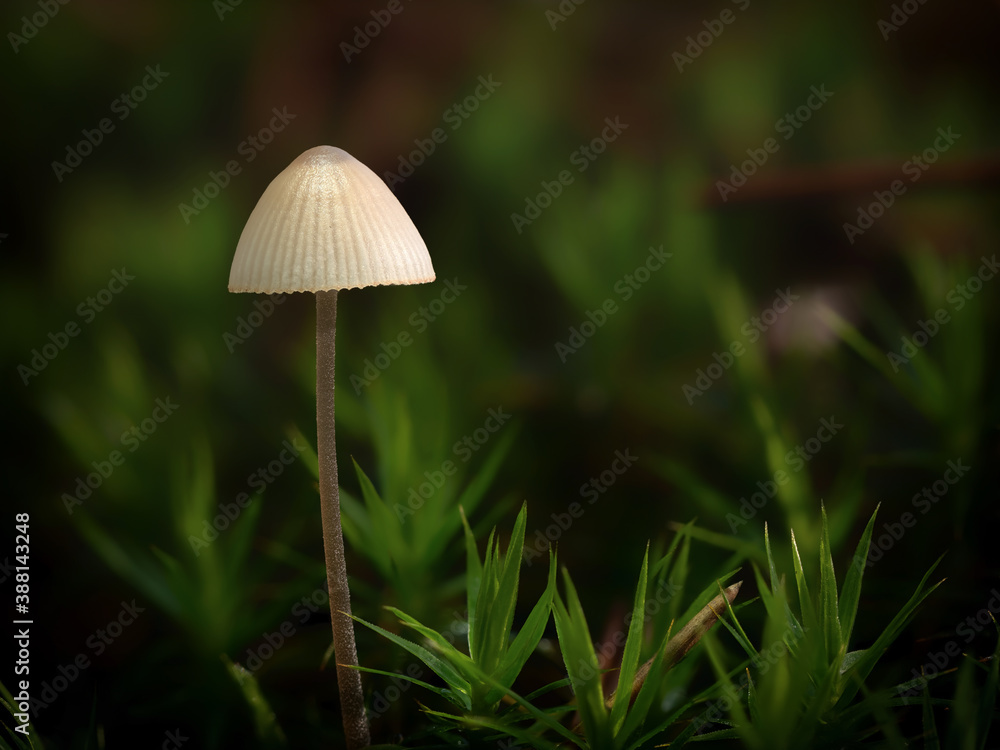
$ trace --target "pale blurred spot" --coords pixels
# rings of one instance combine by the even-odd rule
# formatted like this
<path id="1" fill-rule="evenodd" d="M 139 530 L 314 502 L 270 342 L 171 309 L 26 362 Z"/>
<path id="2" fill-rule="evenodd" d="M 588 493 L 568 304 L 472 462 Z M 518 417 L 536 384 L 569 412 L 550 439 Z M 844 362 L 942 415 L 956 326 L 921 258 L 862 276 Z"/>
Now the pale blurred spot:
<path id="1" fill-rule="evenodd" d="M 851 323 L 858 319 L 859 307 L 856 297 L 856 290 L 846 285 L 830 285 L 800 292 L 801 299 L 794 302 L 786 313 L 779 316 L 768 333 L 768 347 L 777 352 L 793 350 L 815 355 L 834 347 L 840 338 L 823 314 L 824 309 L 831 310 L 838 316 Z"/>

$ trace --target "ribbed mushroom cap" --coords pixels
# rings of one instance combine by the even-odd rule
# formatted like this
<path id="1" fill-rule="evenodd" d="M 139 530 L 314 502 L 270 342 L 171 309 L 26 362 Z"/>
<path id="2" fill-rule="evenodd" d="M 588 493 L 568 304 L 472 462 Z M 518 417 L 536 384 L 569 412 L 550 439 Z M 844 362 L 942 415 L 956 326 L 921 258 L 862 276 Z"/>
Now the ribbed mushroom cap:
<path id="1" fill-rule="evenodd" d="M 271 182 L 253 210 L 239 239 L 228 284 L 231 292 L 275 293 L 353 288 L 375 285 L 427 283 L 436 279 L 428 251 L 414 224 L 388 187 L 374 172 L 343 150 L 329 146 L 319 146 L 305 151 Z"/>

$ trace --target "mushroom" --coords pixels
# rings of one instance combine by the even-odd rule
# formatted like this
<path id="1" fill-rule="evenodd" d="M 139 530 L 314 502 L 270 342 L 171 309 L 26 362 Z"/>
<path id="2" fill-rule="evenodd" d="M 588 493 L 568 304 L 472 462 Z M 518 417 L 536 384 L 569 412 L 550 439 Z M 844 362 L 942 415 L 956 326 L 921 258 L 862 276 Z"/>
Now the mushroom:
<path id="1" fill-rule="evenodd" d="M 346 569 L 340 511 L 335 442 L 334 373 L 337 290 L 377 285 L 426 283 L 436 279 L 428 251 L 412 221 L 388 187 L 375 173 L 340 148 L 320 145 L 301 154 L 269 184 L 250 216 L 237 244 L 229 281 L 229 291 L 265 293 L 315 292 L 317 311 L 317 447 L 322 525 L 337 676 L 348 748 L 365 748 L 370 742 L 369 730 L 358 665 Z"/>

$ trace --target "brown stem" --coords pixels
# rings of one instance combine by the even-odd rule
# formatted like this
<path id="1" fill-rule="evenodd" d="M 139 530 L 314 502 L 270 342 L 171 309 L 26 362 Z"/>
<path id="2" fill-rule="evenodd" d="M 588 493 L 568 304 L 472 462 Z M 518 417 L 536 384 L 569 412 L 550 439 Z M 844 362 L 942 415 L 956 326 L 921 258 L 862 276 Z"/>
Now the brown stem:
<path id="1" fill-rule="evenodd" d="M 335 337 L 337 290 L 316 292 L 317 308 L 317 446 L 322 524 L 336 667 L 344 728 L 349 750 L 359 750 L 370 745 L 370 737 L 360 673 L 356 668 L 358 663 L 349 593 L 340 510 L 335 434 Z"/>
<path id="2" fill-rule="evenodd" d="M 736 597 L 742 585 L 741 581 L 726 588 L 687 623 L 668 643 L 663 656 L 663 661 L 667 669 L 677 664 L 715 623 L 728 606 Z M 655 655 L 639 668 L 635 673 L 629 695 L 630 703 L 635 700 L 646 679 L 655 659 Z M 610 709 L 614 704 L 617 692 L 607 699 L 606 706 Z"/>
<path id="3" fill-rule="evenodd" d="M 754 177 L 750 183 L 723 199 L 715 183 L 705 188 L 700 200 L 701 205 L 710 208 L 730 207 L 737 204 L 837 198 L 863 193 L 870 201 L 870 191 L 885 190 L 895 180 L 900 179 L 907 187 L 915 178 L 901 172 L 902 164 L 906 156 L 897 161 L 878 163 L 859 163 L 790 167 Z M 916 188 L 955 187 L 962 189 L 979 185 L 991 186 L 1000 183 L 1000 156 L 992 153 L 980 155 L 973 159 L 947 163 L 938 163 L 922 175 Z"/>

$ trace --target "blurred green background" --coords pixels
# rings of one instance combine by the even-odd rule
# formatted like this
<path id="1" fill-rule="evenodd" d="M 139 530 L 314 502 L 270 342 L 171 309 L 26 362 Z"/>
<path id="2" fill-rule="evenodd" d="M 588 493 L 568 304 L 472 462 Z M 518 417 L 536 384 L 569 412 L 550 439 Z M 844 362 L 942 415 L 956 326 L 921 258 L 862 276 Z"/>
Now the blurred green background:
<path id="1" fill-rule="evenodd" d="M 286 620 L 295 632 L 255 673 L 292 747 L 328 747 L 340 733 L 334 674 L 317 671 L 329 639 L 328 615 L 299 608 L 324 585 L 318 507 L 309 454 L 282 465 L 283 441 L 315 444 L 314 299 L 297 293 L 277 305 L 226 290 L 231 259 L 244 222 L 269 181 L 301 152 L 320 143 L 342 147 L 388 180 L 425 239 L 439 279 L 431 285 L 346 291 L 339 296 L 338 445 L 346 501 L 361 495 L 352 456 L 392 506 L 452 460 L 460 469 L 435 495 L 452 532 L 410 561 L 405 588 L 380 566 L 378 546 L 347 545 L 357 613 L 377 621 L 381 603 L 399 604 L 442 629 L 461 619 L 462 543 L 453 499 L 492 454 L 500 468 L 469 520 L 478 533 L 508 528 L 522 499 L 528 502 L 528 540 L 554 539 L 597 629 L 628 605 L 645 540 L 669 541 L 675 523 L 698 519 L 692 572 L 699 589 L 734 561 L 761 559 L 765 521 L 783 554 L 790 524 L 806 549 L 817 549 L 820 502 L 827 508 L 840 567 L 877 504 L 885 554 L 869 569 L 857 637 L 889 618 L 939 553 L 948 580 L 900 641 L 881 680 L 901 680 L 988 603 L 997 585 L 997 291 L 989 263 L 998 245 L 998 9 L 995 4 L 914 2 L 912 18 L 889 3 L 457 3 L 197 2 L 7 2 L 0 13 L 4 137 L 1 230 L 5 439 L 4 564 L 13 556 L 13 513 L 31 513 L 32 680 L 51 684 L 82 653 L 89 662 L 34 719 L 47 747 L 159 746 L 176 730 L 205 748 L 267 746 L 255 733 L 253 713 L 219 656 L 244 664 Z M 204 551 L 189 541 L 244 491 L 255 499 Z M 924 513 L 913 497 L 943 478 L 949 459 L 972 468 Z M 400 669 L 400 657 L 370 632 L 361 632 L 361 664 Z M 378 720 L 376 739 L 406 734 L 412 704 Z M 911 358 L 903 347 L 939 309 L 949 318 Z M 99 637 L 133 600 L 145 610 L 106 643 Z M 749 499 L 780 470 L 787 478 L 757 510 Z M 883 528 L 909 511 L 917 521 L 896 541 Z M 546 585 L 544 565 L 527 572 L 528 602 Z M 480 441 L 490 408 L 512 419 Z M 828 441 L 816 440 L 824 418 L 844 425 Z M 565 530 L 557 525 L 575 501 L 584 509 Z M 385 361 L 402 331 L 414 341 Z M 962 647 L 988 652 L 987 632 Z M 878 217 L 858 235 L 859 210 Z M 156 399 L 178 407 L 160 422 Z M 615 474 L 616 451 L 636 458 Z M 443 298 L 447 280 L 464 291 Z"/>

